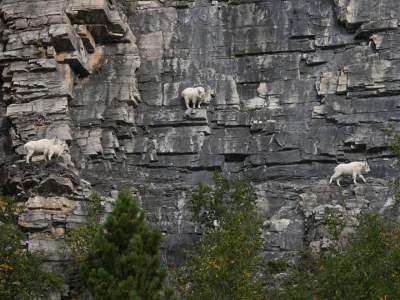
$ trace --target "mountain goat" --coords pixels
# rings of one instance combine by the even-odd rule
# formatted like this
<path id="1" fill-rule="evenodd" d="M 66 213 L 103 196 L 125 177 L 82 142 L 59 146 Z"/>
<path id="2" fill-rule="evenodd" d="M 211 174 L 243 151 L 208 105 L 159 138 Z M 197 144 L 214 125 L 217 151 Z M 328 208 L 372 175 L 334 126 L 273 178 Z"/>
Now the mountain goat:
<path id="1" fill-rule="evenodd" d="M 201 102 L 202 104 L 205 100 L 205 96 L 206 96 L 205 90 L 203 87 L 199 86 L 200 87 L 189 87 L 183 90 L 181 94 L 185 101 L 186 108 L 189 109 L 190 107 L 190 101 L 192 104 L 194 109 L 195 107 L 200 108 Z"/>
<path id="2" fill-rule="evenodd" d="M 329 184 L 331 184 L 333 180 L 337 179 L 336 180 L 337 185 L 340 186 L 340 177 L 343 175 L 352 175 L 354 184 L 357 184 L 357 176 L 359 176 L 364 182 L 365 183 L 366 181 L 362 174 L 363 173 L 369 173 L 370 169 L 368 163 L 365 161 L 355 161 L 357 162 L 346 163 L 342 163 L 335 167 L 334 172 L 334 173 L 330 179 Z"/>
<path id="3" fill-rule="evenodd" d="M 33 154 L 44 154 L 45 158 L 49 159 L 50 161 L 54 153 L 55 154 L 56 154 L 58 158 L 64 151 L 68 151 L 68 147 L 66 143 L 65 142 L 61 142 L 60 143 L 58 139 L 43 139 L 35 141 L 30 141 L 28 142 L 23 146 L 27 153 L 26 156 L 26 163 L 29 164 L 29 161 Z"/>

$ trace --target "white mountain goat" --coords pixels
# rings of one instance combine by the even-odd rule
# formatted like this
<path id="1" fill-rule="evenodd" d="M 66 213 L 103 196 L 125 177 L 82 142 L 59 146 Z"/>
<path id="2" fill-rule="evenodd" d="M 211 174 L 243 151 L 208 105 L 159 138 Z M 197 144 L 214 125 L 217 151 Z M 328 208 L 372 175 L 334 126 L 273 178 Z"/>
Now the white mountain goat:
<path id="1" fill-rule="evenodd" d="M 42 140 L 34 141 L 30 141 L 25 144 L 24 147 L 27 153 L 26 156 L 26 163 L 30 164 L 29 163 L 29 161 L 33 154 L 44 154 L 45 158 L 49 159 L 50 161 L 54 153 L 58 158 L 64 151 L 68 151 L 68 145 L 64 142 L 60 141 L 57 139 L 40 139 Z"/>
<path id="2" fill-rule="evenodd" d="M 356 162 L 346 163 L 342 163 L 335 167 L 334 172 L 334 173 L 330 179 L 329 184 L 331 184 L 333 180 L 336 180 L 337 185 L 340 186 L 340 177 L 344 175 L 352 175 L 354 184 L 357 184 L 357 176 L 359 176 L 364 182 L 365 183 L 366 181 L 362 174 L 363 173 L 369 173 L 370 171 L 369 165 L 368 165 L 367 161 L 354 161 Z"/>
<path id="3" fill-rule="evenodd" d="M 192 103 L 194 109 L 197 108 L 201 109 L 200 108 L 201 102 L 202 104 L 205 100 L 205 96 L 206 96 L 205 90 L 203 87 L 199 86 L 200 87 L 189 87 L 183 90 L 181 94 L 185 101 L 185 105 L 188 110 L 190 107 L 190 103 Z"/>

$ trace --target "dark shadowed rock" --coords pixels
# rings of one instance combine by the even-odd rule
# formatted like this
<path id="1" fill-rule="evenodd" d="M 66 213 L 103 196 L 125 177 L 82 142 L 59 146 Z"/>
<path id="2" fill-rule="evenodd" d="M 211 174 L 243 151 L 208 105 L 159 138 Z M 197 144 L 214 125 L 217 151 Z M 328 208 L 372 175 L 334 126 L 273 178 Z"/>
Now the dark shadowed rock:
<path id="1" fill-rule="evenodd" d="M 51 175 L 39 184 L 38 191 L 40 194 L 49 195 L 56 195 L 71 194 L 73 191 L 73 185 L 70 179 L 53 175 Z"/>

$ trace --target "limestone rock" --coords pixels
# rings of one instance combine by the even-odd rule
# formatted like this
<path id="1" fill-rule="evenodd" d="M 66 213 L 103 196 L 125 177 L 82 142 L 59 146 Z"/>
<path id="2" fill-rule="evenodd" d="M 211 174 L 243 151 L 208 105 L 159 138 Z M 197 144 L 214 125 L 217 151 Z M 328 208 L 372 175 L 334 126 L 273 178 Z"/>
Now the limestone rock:
<path id="1" fill-rule="evenodd" d="M 75 204 L 74 201 L 67 198 L 61 197 L 50 197 L 36 196 L 31 198 L 25 203 L 25 207 L 32 210 L 37 209 L 53 210 L 58 211 L 68 212 L 72 210 Z"/>

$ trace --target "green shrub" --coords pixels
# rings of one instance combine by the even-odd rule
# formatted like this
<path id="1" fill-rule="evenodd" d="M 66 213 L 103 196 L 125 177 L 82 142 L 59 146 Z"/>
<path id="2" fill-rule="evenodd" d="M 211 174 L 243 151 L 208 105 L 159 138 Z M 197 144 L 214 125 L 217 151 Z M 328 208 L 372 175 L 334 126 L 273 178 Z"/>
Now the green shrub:
<path id="1" fill-rule="evenodd" d="M 400 158 L 400 132 L 395 130 L 394 130 L 393 126 L 390 127 L 386 129 L 385 130 L 386 136 L 388 143 L 389 148 L 394 155 L 398 158 Z M 400 177 L 397 177 L 392 180 L 392 187 L 394 191 L 395 200 L 397 205 L 400 203 Z M 397 166 L 399 166 L 399 161 L 397 161 Z"/>
<path id="2" fill-rule="evenodd" d="M 363 215 L 360 219 L 360 224 L 346 248 L 339 251 L 335 251 L 316 257 L 306 254 L 294 268 L 286 281 L 281 287 L 278 299 L 338 299 L 342 300 L 384 299 L 388 300 L 400 298 L 400 225 L 387 223 L 380 217 L 376 215 Z"/>
<path id="3" fill-rule="evenodd" d="M 201 227 L 203 231 L 201 239 L 189 254 L 185 265 L 178 271 L 177 279 L 181 295 L 185 299 L 264 299 L 265 297 L 259 272 L 260 256 L 262 249 L 262 224 L 261 219 L 256 212 L 256 198 L 254 190 L 250 184 L 238 179 L 229 179 L 215 172 L 214 176 L 215 186 L 212 187 L 200 184 L 194 191 L 191 199 L 190 206 L 193 218 Z"/>
<path id="4" fill-rule="evenodd" d="M 101 197 L 98 193 L 94 193 L 89 197 L 88 201 L 82 203 L 83 207 L 82 208 L 86 216 L 86 223 L 83 224 L 67 233 L 65 241 L 72 259 L 67 263 L 68 273 L 68 283 L 70 287 L 70 297 L 77 297 L 83 293 L 85 288 L 81 279 L 80 268 L 80 264 L 87 259 L 90 247 L 93 242 L 95 235 L 101 228 L 101 218 L 104 213 L 103 207 L 101 205 Z"/>
<path id="5" fill-rule="evenodd" d="M 78 227 L 71 230 L 68 234 L 66 238 L 66 242 L 71 254 L 73 261 L 79 264 L 80 263 L 85 260 L 88 254 L 89 248 L 94 239 L 95 234 L 99 229 L 101 225 L 100 222 L 102 216 L 104 212 L 101 203 L 101 197 L 98 193 L 93 193 L 89 198 L 87 202 L 82 204 L 84 205 L 83 210 L 87 216 L 86 223 Z"/>
<path id="6" fill-rule="evenodd" d="M 17 299 L 26 300 L 34 299 L 38 297 L 46 297 L 50 291 L 53 291 L 61 288 L 63 282 L 61 276 L 44 270 L 43 265 L 45 258 L 40 252 L 31 252 L 23 247 L 23 234 L 16 224 L 17 220 L 18 206 L 12 198 L 4 197 L 0 197 L 0 299 L 11 300 Z"/>

